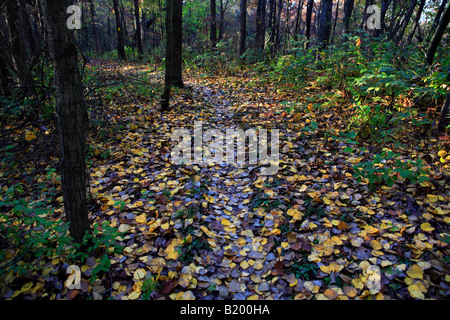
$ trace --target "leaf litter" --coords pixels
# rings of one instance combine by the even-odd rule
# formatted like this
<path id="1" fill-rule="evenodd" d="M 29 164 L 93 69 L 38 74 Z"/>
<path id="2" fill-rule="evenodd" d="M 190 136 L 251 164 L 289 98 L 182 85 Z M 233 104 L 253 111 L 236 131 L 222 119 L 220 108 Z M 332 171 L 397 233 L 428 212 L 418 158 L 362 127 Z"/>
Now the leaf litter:
<path id="1" fill-rule="evenodd" d="M 123 234 L 116 239 L 123 247 L 120 253 L 110 254 L 110 269 L 93 282 L 89 274 L 99 261 L 92 259 L 81 267 L 81 288 L 74 290 L 54 285 L 52 298 L 71 299 L 91 297 L 95 299 L 171 299 L 175 300 L 212 299 L 338 299 L 445 299 L 449 292 L 448 242 L 444 241 L 448 232 L 450 194 L 440 171 L 448 172 L 448 162 L 442 163 L 436 155 L 440 147 L 438 141 L 420 148 L 399 150 L 403 157 L 420 157 L 430 165 L 430 179 L 436 181 L 413 184 L 401 179 L 391 187 L 382 185 L 373 190 L 365 179 L 358 183 L 354 177 L 352 165 L 371 158 L 370 146 L 364 151 L 350 155 L 343 151 L 348 145 L 332 137 L 345 127 L 347 119 L 330 109 L 312 108 L 310 101 L 318 94 L 313 89 L 301 93 L 283 91 L 256 77 L 207 77 L 190 72 L 185 77 L 186 89 L 175 90 L 171 112 L 160 114 L 156 105 L 132 104 L 120 115 L 122 127 L 109 140 L 91 136 L 89 142 L 100 150 L 109 150 L 109 158 L 96 157 L 90 169 L 90 190 L 96 202 L 90 219 L 99 222 L 107 221 Z M 280 130 L 280 169 L 275 176 L 260 176 L 258 165 L 208 164 L 171 164 L 169 155 L 174 145 L 170 135 L 176 128 L 186 128 L 193 132 L 194 121 L 203 121 L 203 130 L 218 129 L 224 134 L 227 128 L 260 128 Z M 48 276 L 36 275 L 23 280 L 12 272 L 3 279 L 2 298 L 45 298 L 48 285 L 74 275 L 61 274 L 56 271 L 63 263 L 62 259 L 47 269 Z M 287 102 L 294 104 L 301 110 L 293 113 L 285 108 Z"/>

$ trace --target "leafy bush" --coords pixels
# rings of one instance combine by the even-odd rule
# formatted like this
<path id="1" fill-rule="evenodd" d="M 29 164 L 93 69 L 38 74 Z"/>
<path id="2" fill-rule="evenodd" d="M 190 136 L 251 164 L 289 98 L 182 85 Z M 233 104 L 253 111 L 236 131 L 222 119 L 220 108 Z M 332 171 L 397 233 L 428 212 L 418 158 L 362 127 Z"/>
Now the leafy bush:
<path id="1" fill-rule="evenodd" d="M 380 156 L 378 153 L 373 156 L 373 160 L 357 164 L 353 166 L 354 172 L 353 176 L 360 182 L 364 178 L 368 179 L 369 186 L 373 189 L 376 184 L 384 183 L 389 186 L 393 186 L 394 183 L 399 180 L 400 177 L 414 184 L 429 180 L 428 172 L 426 170 L 422 159 L 403 161 L 399 159 L 400 155 L 393 152 L 393 151 L 384 149 Z"/>

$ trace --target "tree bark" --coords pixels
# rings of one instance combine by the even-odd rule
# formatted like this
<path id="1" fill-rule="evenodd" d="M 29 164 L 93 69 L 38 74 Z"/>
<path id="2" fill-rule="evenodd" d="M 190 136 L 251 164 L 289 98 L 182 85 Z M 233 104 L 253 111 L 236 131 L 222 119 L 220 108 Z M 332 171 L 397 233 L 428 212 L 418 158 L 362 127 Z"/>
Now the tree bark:
<path id="1" fill-rule="evenodd" d="M 247 9 L 247 1 L 245 0 L 241 0 L 240 5 L 240 31 L 239 52 L 239 56 L 241 56 L 245 53 L 246 47 L 246 29 Z"/>
<path id="2" fill-rule="evenodd" d="M 437 29 L 436 30 L 430 42 L 427 52 L 426 59 L 429 65 L 433 64 L 435 54 L 440 41 L 449 23 L 450 19 L 450 3 L 446 8 L 441 19 Z"/>
<path id="3" fill-rule="evenodd" d="M 124 46 L 124 33 L 122 21 L 121 17 L 121 13 L 119 9 L 118 0 L 113 0 L 113 6 L 115 14 L 116 24 L 117 41 L 118 41 L 117 47 L 119 58 L 123 60 L 126 60 L 126 56 Z"/>
<path id="4" fill-rule="evenodd" d="M 322 9 L 319 22 L 318 38 L 317 38 L 319 46 L 322 48 L 326 47 L 328 45 L 330 37 L 331 26 L 332 20 L 332 0 L 322 0 Z"/>
<path id="5" fill-rule="evenodd" d="M 308 0 L 307 5 L 306 15 L 305 22 L 306 23 L 305 30 L 305 36 L 307 41 L 305 43 L 305 49 L 308 49 L 311 32 L 311 25 L 312 15 L 314 0 Z"/>
<path id="6" fill-rule="evenodd" d="M 450 123 L 450 91 L 447 95 L 446 101 L 441 111 L 440 120 L 438 126 L 438 131 L 440 132 L 444 132 L 446 128 Z"/>
<path id="7" fill-rule="evenodd" d="M 78 67 L 77 50 L 72 30 L 66 28 L 66 2 L 58 0 L 42 0 L 42 6 L 48 34 L 49 47 L 53 61 L 53 71 L 56 89 L 55 96 L 58 128 L 60 136 L 61 168 L 61 173 L 65 214 L 70 225 L 70 233 L 76 242 L 81 242 L 85 232 L 90 230 L 86 199 L 86 174 L 85 151 L 85 137 L 87 125 L 87 113 L 84 103 L 81 79 Z"/>
<path id="8" fill-rule="evenodd" d="M 215 49 L 217 44 L 217 26 L 216 7 L 216 0 L 210 0 L 210 13 L 211 17 L 210 26 L 210 40 L 212 49 Z"/>
<path id="9" fill-rule="evenodd" d="M 344 34 L 348 34 L 350 30 L 350 24 L 351 16 L 353 11 L 354 5 L 354 0 L 345 0 L 344 5 L 344 15 L 343 22 Z"/>
<path id="10" fill-rule="evenodd" d="M 417 4 L 417 0 L 411 0 L 411 2 L 408 10 L 400 27 L 400 31 L 399 32 L 396 36 L 396 41 L 397 47 L 402 39 L 407 26 L 408 25 L 415 8 Z"/>
<path id="11" fill-rule="evenodd" d="M 139 10 L 139 0 L 134 0 L 134 10 L 136 26 L 136 32 L 135 34 L 137 47 L 138 53 L 138 59 L 141 60 L 143 56 L 142 36 L 141 33 L 141 26 Z"/>
<path id="12" fill-rule="evenodd" d="M 166 5 L 166 16 L 165 20 L 166 28 L 166 44 L 165 73 L 164 89 L 161 98 L 161 111 L 169 110 L 169 104 L 171 87 L 174 86 L 182 88 L 184 84 L 182 80 L 182 0 L 167 0 Z"/>
<path id="13" fill-rule="evenodd" d="M 421 0 L 420 4 L 415 16 L 414 23 L 411 33 L 409 35 L 407 42 L 408 46 L 410 44 L 413 38 L 417 28 L 419 25 L 419 21 L 422 14 L 425 3 L 426 0 Z"/>
<path id="14" fill-rule="evenodd" d="M 266 0 L 258 0 L 257 5 L 256 17 L 255 21 L 256 35 L 256 48 L 263 51 L 264 50 L 265 38 L 265 16 Z"/>
<path id="15" fill-rule="evenodd" d="M 96 54 L 100 54 L 101 53 L 101 49 L 97 27 L 95 19 L 96 17 L 94 1 L 92 0 L 90 2 L 90 11 L 92 22 L 92 31 L 93 33 L 95 50 Z"/>
<path id="16" fill-rule="evenodd" d="M 438 11 L 436 15 L 429 33 L 430 37 L 433 35 L 439 23 L 440 19 L 441 16 L 444 10 L 448 0 L 442 0 L 441 4 L 439 7 Z"/>

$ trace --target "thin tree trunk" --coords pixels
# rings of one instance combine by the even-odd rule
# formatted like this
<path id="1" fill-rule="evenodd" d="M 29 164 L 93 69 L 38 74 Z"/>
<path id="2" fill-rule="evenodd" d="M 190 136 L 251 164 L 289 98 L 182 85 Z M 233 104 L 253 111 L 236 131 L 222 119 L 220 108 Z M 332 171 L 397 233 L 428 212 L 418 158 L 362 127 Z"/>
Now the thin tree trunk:
<path id="1" fill-rule="evenodd" d="M 337 0 L 335 15 L 334 19 L 334 23 L 332 32 L 330 44 L 331 42 L 332 44 L 333 40 L 335 33 L 338 17 L 339 9 L 339 0 Z"/>
<path id="2" fill-rule="evenodd" d="M 417 4 L 417 0 L 411 0 L 411 2 L 409 8 L 400 28 L 400 30 L 398 34 L 396 36 L 396 42 L 397 46 L 398 46 L 403 37 L 405 31 L 407 26 L 408 25 L 415 8 Z"/>
<path id="3" fill-rule="evenodd" d="M 444 11 L 446 5 L 448 0 L 442 0 L 442 2 L 440 6 L 436 15 L 429 33 L 429 37 L 431 37 L 434 33 L 439 23 L 440 19 L 441 16 Z"/>
<path id="4" fill-rule="evenodd" d="M 211 15 L 210 28 L 210 38 L 211 46 L 214 50 L 216 48 L 217 40 L 217 26 L 216 7 L 216 0 L 210 0 L 210 11 Z"/>
<path id="5" fill-rule="evenodd" d="M 135 33 L 137 47 L 138 53 L 138 59 L 141 60 L 143 56 L 142 36 L 141 35 L 141 26 L 139 10 L 139 0 L 134 0 L 134 10 L 136 26 L 136 35 Z"/>
<path id="6" fill-rule="evenodd" d="M 450 91 L 447 95 L 446 101 L 441 111 L 440 120 L 438 126 L 438 131 L 440 132 L 444 132 L 446 128 L 450 123 Z"/>
<path id="7" fill-rule="evenodd" d="M 240 33 L 239 52 L 239 56 L 242 56 L 245 52 L 246 48 L 245 44 L 246 40 L 246 32 L 247 4 L 247 0 L 241 0 L 240 5 Z"/>
<path id="8" fill-rule="evenodd" d="M 429 65 L 433 64 L 435 54 L 440 41 L 449 23 L 450 19 L 450 3 L 446 8 L 441 19 L 437 28 L 430 42 L 427 52 L 426 58 Z"/>
<path id="9" fill-rule="evenodd" d="M 305 36 L 307 41 L 305 43 L 305 49 L 308 49 L 311 32 L 311 28 L 312 12 L 313 8 L 314 0 L 308 0 L 307 5 L 306 17 L 305 24 L 306 22 L 305 31 Z"/>
<path id="10" fill-rule="evenodd" d="M 419 3 L 419 8 L 416 13 L 416 17 L 415 18 L 413 27 L 411 32 L 409 36 L 407 41 L 407 45 L 409 45 L 411 42 L 413 38 L 417 28 L 419 24 L 420 18 L 422 14 L 425 3 L 426 0 L 421 0 L 420 5 Z"/>
<path id="11" fill-rule="evenodd" d="M 115 15 L 116 22 L 117 42 L 117 47 L 119 58 L 123 60 L 126 60 L 126 56 L 124 46 L 124 33 L 121 16 L 121 13 L 119 9 L 118 0 L 113 0 L 113 4 Z"/>
<path id="12" fill-rule="evenodd" d="M 350 30 L 350 23 L 353 10 L 354 6 L 354 0 L 345 0 L 344 5 L 344 16 L 343 20 L 344 34 L 348 34 Z"/>
<path id="13" fill-rule="evenodd" d="M 61 146 L 61 173 L 65 214 L 70 224 L 70 233 L 77 243 L 81 241 L 85 232 L 90 230 L 87 207 L 86 196 L 85 138 L 87 123 L 87 114 L 83 99 L 83 93 L 80 74 L 78 69 L 77 50 L 73 34 L 66 26 L 66 1 L 54 0 L 41 0 L 48 33 L 49 46 L 53 63 L 53 69 L 56 91 L 56 108 Z"/>
<path id="14" fill-rule="evenodd" d="M 90 2 L 90 11 L 92 22 L 92 31 L 93 33 L 95 50 L 96 54 L 100 54 L 101 53 L 101 49 L 98 32 L 97 29 L 97 25 L 95 20 L 96 16 L 95 9 L 94 1 L 92 0 Z"/>

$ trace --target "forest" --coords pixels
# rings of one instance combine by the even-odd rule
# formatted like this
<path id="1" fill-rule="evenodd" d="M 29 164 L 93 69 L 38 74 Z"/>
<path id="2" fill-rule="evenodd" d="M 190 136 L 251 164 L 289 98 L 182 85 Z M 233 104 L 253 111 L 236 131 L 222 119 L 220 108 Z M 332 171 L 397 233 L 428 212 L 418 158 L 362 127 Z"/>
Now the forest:
<path id="1" fill-rule="evenodd" d="M 450 293 L 450 1 L 441 0 L 0 0 L 0 300 L 447 300 Z"/>

